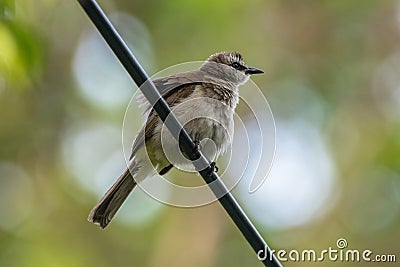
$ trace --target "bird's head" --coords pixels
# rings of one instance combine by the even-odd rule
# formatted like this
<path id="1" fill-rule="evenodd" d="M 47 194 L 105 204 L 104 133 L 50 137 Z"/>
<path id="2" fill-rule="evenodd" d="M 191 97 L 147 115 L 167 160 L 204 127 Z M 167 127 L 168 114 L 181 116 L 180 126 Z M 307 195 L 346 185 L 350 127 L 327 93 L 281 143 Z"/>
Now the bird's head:
<path id="1" fill-rule="evenodd" d="M 200 69 L 215 77 L 238 86 L 248 81 L 250 75 L 255 74 L 263 73 L 263 71 L 256 68 L 248 67 L 245 63 L 241 54 L 237 52 L 222 52 L 211 55 L 205 62 Z"/>

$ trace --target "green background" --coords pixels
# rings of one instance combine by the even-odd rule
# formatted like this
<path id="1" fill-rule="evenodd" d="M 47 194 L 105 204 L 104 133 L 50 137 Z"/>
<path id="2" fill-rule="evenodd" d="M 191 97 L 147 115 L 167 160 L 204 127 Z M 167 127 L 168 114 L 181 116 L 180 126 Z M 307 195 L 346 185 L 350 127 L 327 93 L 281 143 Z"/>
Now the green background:
<path id="1" fill-rule="evenodd" d="M 182 62 L 205 60 L 210 54 L 220 51 L 240 51 L 248 64 L 265 70 L 265 74 L 253 78 L 270 103 L 277 125 L 277 156 L 271 170 L 271 179 L 267 179 L 261 188 L 278 185 L 275 198 L 262 191 L 253 196 L 239 190 L 233 191 L 272 248 L 290 250 L 337 248 L 336 239 L 346 238 L 349 249 L 370 249 L 376 254 L 395 254 L 400 260 L 400 2 L 392 0 L 322 0 L 284 1 L 272 0 L 134 1 L 99 1 L 131 46 L 150 74 Z M 33 0 L 1 1 L 0 11 L 0 266 L 203 266 L 261 266 L 250 247 L 218 203 L 198 208 L 186 209 L 163 205 L 136 190 L 116 220 L 104 231 L 86 221 L 87 214 L 123 167 L 121 129 L 125 109 L 135 88 L 101 40 L 81 8 L 75 1 Z M 327 260 L 318 263 L 298 262 L 283 262 L 285 266 L 352 266 L 361 264 Z M 293 180 L 302 185 L 310 182 L 307 193 L 297 192 Z M 395 266 L 395 263 L 362 263 L 363 266 Z M 291 168 L 289 161 L 298 165 L 300 175 L 286 170 Z M 314 178 L 326 181 L 323 192 Z M 293 204 L 301 203 L 293 216 Z M 274 207 L 265 208 L 264 198 L 266 202 Z"/>

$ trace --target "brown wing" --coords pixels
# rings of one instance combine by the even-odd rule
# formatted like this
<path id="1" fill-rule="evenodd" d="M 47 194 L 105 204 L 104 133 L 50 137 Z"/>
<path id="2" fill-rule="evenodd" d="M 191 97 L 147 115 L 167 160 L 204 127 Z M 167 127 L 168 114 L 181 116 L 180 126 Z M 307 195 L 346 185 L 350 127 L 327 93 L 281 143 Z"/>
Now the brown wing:
<path id="1" fill-rule="evenodd" d="M 204 82 L 207 78 L 205 73 L 199 69 L 194 71 L 184 72 L 165 77 L 153 80 L 153 82 L 159 92 L 165 99 L 167 95 L 169 95 L 176 89 L 183 85 L 187 85 L 191 84 Z M 141 106 L 143 106 L 145 110 L 145 114 L 151 110 L 151 106 L 140 91 L 137 96 L 137 100 Z M 149 83 L 145 83 L 142 88 L 142 89 L 146 90 Z"/>
<path id="2" fill-rule="evenodd" d="M 141 130 L 138 134 L 134 141 L 131 154 L 130 159 L 132 159 L 138 150 L 143 146 L 145 142 L 151 138 L 154 134 L 153 130 L 155 129 L 156 124 L 160 122 L 159 116 L 157 114 L 153 109 L 151 109 L 147 118 L 145 126 Z M 187 84 L 178 84 L 176 80 L 174 83 L 177 87 L 167 90 L 163 87 L 160 87 L 160 89 L 164 89 L 163 92 L 164 92 L 163 96 L 167 103 L 171 108 L 182 101 L 182 99 L 185 99 L 191 95 L 194 91 L 197 84 L 196 82 Z M 168 78 L 162 78 L 167 79 Z"/>
<path id="3" fill-rule="evenodd" d="M 200 83 L 205 81 L 206 74 L 202 71 L 200 70 L 196 70 L 194 71 L 184 72 L 176 74 L 166 77 L 157 79 L 153 81 L 161 95 L 165 98 L 168 94 L 175 90 L 183 85 L 187 85 L 195 83 Z"/>

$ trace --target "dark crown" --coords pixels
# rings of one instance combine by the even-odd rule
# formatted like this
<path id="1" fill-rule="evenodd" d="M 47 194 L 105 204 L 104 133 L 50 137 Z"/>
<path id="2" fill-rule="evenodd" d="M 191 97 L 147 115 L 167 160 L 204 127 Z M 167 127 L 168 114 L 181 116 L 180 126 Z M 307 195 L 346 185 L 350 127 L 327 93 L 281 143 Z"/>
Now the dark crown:
<path id="1" fill-rule="evenodd" d="M 207 60 L 207 61 L 214 62 L 227 65 L 231 65 L 236 62 L 236 63 L 240 63 L 238 64 L 245 66 L 242 55 L 240 53 L 236 52 L 222 52 L 211 55 Z"/>

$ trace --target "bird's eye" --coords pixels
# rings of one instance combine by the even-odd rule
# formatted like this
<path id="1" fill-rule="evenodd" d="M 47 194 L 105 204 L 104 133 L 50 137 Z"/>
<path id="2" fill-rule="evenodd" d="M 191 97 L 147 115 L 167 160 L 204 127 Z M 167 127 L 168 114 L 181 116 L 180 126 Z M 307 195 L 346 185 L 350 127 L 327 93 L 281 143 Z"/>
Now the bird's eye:
<path id="1" fill-rule="evenodd" d="M 236 62 L 235 62 L 231 64 L 232 67 L 238 70 L 240 70 L 242 66 L 238 63 Z"/>

